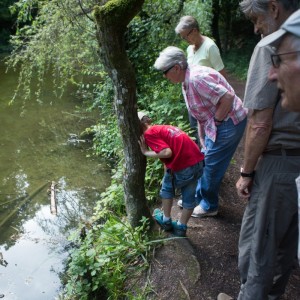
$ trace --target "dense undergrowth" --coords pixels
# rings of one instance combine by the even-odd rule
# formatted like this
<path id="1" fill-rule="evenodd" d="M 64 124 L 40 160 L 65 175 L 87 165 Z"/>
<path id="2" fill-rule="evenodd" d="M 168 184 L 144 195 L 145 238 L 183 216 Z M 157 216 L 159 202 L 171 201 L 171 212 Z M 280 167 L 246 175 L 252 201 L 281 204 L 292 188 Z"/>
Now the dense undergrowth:
<path id="1" fill-rule="evenodd" d="M 162 243 L 161 236 L 149 230 L 149 220 L 143 219 L 138 228 L 131 228 L 127 221 L 122 182 L 123 174 L 123 154 L 114 107 L 114 92 L 112 84 L 99 61 L 95 29 L 91 13 L 86 19 L 76 0 L 57 1 L 59 0 L 45 1 L 30 0 L 17 2 L 13 9 L 19 12 L 17 21 L 23 24 L 11 40 L 14 49 L 8 62 L 11 68 L 21 67 L 17 93 L 23 93 L 25 102 L 34 96 L 39 99 L 43 86 L 44 74 L 52 73 L 56 96 L 63 93 L 67 84 L 76 86 L 78 95 L 89 104 L 88 110 L 98 109 L 100 113 L 98 123 L 85 131 L 94 136 L 93 145 L 95 155 L 106 157 L 111 163 L 111 184 L 98 200 L 92 219 L 80 225 L 77 232 L 73 233 L 70 239 L 74 247 L 71 254 L 65 276 L 65 288 L 59 298 L 68 300 L 101 299 L 144 299 L 151 290 L 151 284 L 146 286 L 144 290 L 136 290 L 134 285 L 126 286 L 128 276 L 135 277 L 150 264 L 152 248 Z M 179 10 L 179 2 L 174 0 L 145 1 L 142 12 L 130 24 L 126 37 L 128 48 L 128 55 L 134 66 L 137 78 L 138 109 L 148 112 L 155 124 L 172 124 L 190 133 L 186 109 L 181 92 L 181 85 L 172 85 L 153 69 L 153 64 L 159 52 L 168 45 L 175 45 L 185 50 L 187 43 L 175 36 L 174 29 L 181 15 L 191 14 L 199 19 L 203 34 L 210 35 L 211 6 L 210 1 L 189 0 L 184 3 L 183 11 Z M 151 208 L 157 203 L 157 197 L 163 172 L 162 164 L 158 160 L 148 159 L 145 181 L 146 197 Z M 229 50 L 224 57 L 227 71 L 245 80 L 249 57 L 253 46 L 247 45 L 248 50 Z M 31 90 L 33 74 L 38 75 L 37 93 L 32 95 Z M 85 1 L 85 5 L 92 6 L 93 0 Z M 31 14 L 33 7 L 35 16 Z"/>
<path id="2" fill-rule="evenodd" d="M 72 263 L 70 263 L 67 273 L 68 277 L 68 281 L 65 288 L 68 299 L 79 299 L 83 300 L 94 299 L 137 299 L 139 293 L 134 286 L 134 282 L 133 278 L 138 278 L 139 274 L 149 266 L 149 261 L 151 254 L 151 250 L 155 244 L 163 242 L 160 240 L 156 240 L 148 234 L 149 230 L 149 221 L 145 218 L 143 219 L 140 226 L 134 229 L 130 225 L 125 218 L 119 218 L 114 216 L 112 211 L 106 219 L 94 221 L 92 228 L 86 229 L 80 237 L 76 234 L 71 237 L 72 242 L 78 246 L 71 254 Z M 126 285 L 128 276 L 130 276 L 132 287 Z M 149 290 L 150 286 L 143 291 L 143 296 Z"/>

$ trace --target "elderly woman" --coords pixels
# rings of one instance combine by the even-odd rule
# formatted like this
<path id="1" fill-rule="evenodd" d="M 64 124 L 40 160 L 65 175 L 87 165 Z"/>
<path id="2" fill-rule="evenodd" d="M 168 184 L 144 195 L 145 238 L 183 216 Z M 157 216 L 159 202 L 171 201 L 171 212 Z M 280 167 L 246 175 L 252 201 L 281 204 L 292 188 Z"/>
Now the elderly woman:
<path id="1" fill-rule="evenodd" d="M 182 83 L 182 91 L 188 109 L 192 116 L 197 119 L 198 125 L 198 132 L 201 145 L 205 154 L 205 163 L 204 172 L 199 182 L 197 189 L 197 198 L 199 205 L 194 209 L 192 217 L 216 216 L 218 212 L 218 195 L 222 179 L 243 134 L 246 124 L 246 118 L 247 112 L 242 106 L 242 102 L 235 94 L 234 90 L 220 73 L 211 68 L 197 65 L 189 66 L 185 55 L 183 51 L 176 47 L 171 46 L 166 48 L 161 52 L 154 65 L 157 70 L 162 71 L 164 76 L 172 83 Z"/>
<path id="2" fill-rule="evenodd" d="M 190 16 L 182 16 L 179 22 L 175 29 L 176 34 L 180 35 L 182 39 L 186 40 L 189 44 L 187 51 L 187 60 L 189 65 L 200 65 L 210 67 L 220 72 L 224 77 L 225 75 L 224 65 L 220 53 L 219 49 L 213 40 L 208 37 L 201 34 L 198 22 L 194 17 Z"/>

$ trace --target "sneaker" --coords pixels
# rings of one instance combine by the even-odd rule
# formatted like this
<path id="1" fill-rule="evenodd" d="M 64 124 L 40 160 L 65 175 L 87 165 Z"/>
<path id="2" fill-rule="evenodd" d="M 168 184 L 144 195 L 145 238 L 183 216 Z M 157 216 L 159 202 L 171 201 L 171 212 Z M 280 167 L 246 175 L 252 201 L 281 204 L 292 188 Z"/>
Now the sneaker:
<path id="1" fill-rule="evenodd" d="M 160 225 L 163 230 L 168 231 L 173 231 L 172 220 L 171 217 L 168 221 L 164 222 L 163 219 L 163 211 L 157 208 L 156 208 L 153 213 L 154 218 L 159 225 Z"/>
<path id="2" fill-rule="evenodd" d="M 206 211 L 199 205 L 197 205 L 194 209 L 192 215 L 190 216 L 197 218 L 213 216 L 216 216 L 218 214 L 218 210 L 212 211 Z"/>
<path id="3" fill-rule="evenodd" d="M 177 201 L 177 205 L 181 208 L 183 208 L 182 201 L 182 199 L 181 199 Z"/>
<path id="4" fill-rule="evenodd" d="M 233 298 L 228 295 L 224 293 L 220 293 L 217 297 L 217 300 L 234 300 L 234 298 Z"/>
<path id="5" fill-rule="evenodd" d="M 184 237 L 186 236 L 187 226 L 187 225 L 182 224 L 178 225 L 177 221 L 173 221 L 172 223 L 173 227 L 173 234 L 180 237 Z"/>

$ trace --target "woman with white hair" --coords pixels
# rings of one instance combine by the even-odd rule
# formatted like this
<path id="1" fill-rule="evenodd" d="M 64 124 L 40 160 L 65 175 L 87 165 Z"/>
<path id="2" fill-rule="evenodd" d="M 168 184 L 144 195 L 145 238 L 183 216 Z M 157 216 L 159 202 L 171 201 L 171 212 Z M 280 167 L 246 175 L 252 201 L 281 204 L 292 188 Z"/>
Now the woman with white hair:
<path id="1" fill-rule="evenodd" d="M 183 51 L 177 47 L 169 46 L 161 52 L 154 65 L 157 70 L 162 71 L 163 75 L 172 83 L 182 83 L 182 90 L 188 111 L 197 120 L 200 143 L 205 155 L 205 165 L 203 175 L 199 181 L 197 189 L 197 199 L 199 204 L 194 210 L 192 217 L 216 216 L 218 212 L 218 195 L 221 182 L 226 170 L 243 134 L 246 124 L 246 119 L 247 111 L 242 106 L 242 102 L 235 94 L 233 89 L 222 75 L 212 68 L 196 65 L 189 66 L 185 55 Z"/>
<path id="2" fill-rule="evenodd" d="M 218 71 L 225 77 L 226 77 L 224 66 L 220 53 L 219 48 L 212 39 L 206 36 L 202 35 L 200 29 L 198 21 L 194 17 L 190 16 L 182 16 L 179 22 L 175 29 L 176 34 L 180 35 L 182 39 L 183 39 L 189 43 L 187 50 L 187 60 L 189 65 L 200 65 L 210 67 Z"/>

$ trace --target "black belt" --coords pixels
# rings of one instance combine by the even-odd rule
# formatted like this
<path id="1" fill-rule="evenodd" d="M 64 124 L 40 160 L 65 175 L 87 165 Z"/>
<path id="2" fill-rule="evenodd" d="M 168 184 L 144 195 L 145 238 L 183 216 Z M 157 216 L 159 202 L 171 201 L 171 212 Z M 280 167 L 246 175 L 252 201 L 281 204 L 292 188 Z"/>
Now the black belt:
<path id="1" fill-rule="evenodd" d="M 277 150 L 273 150 L 265 152 L 263 153 L 265 154 L 281 156 L 300 156 L 300 149 L 275 149 Z"/>

